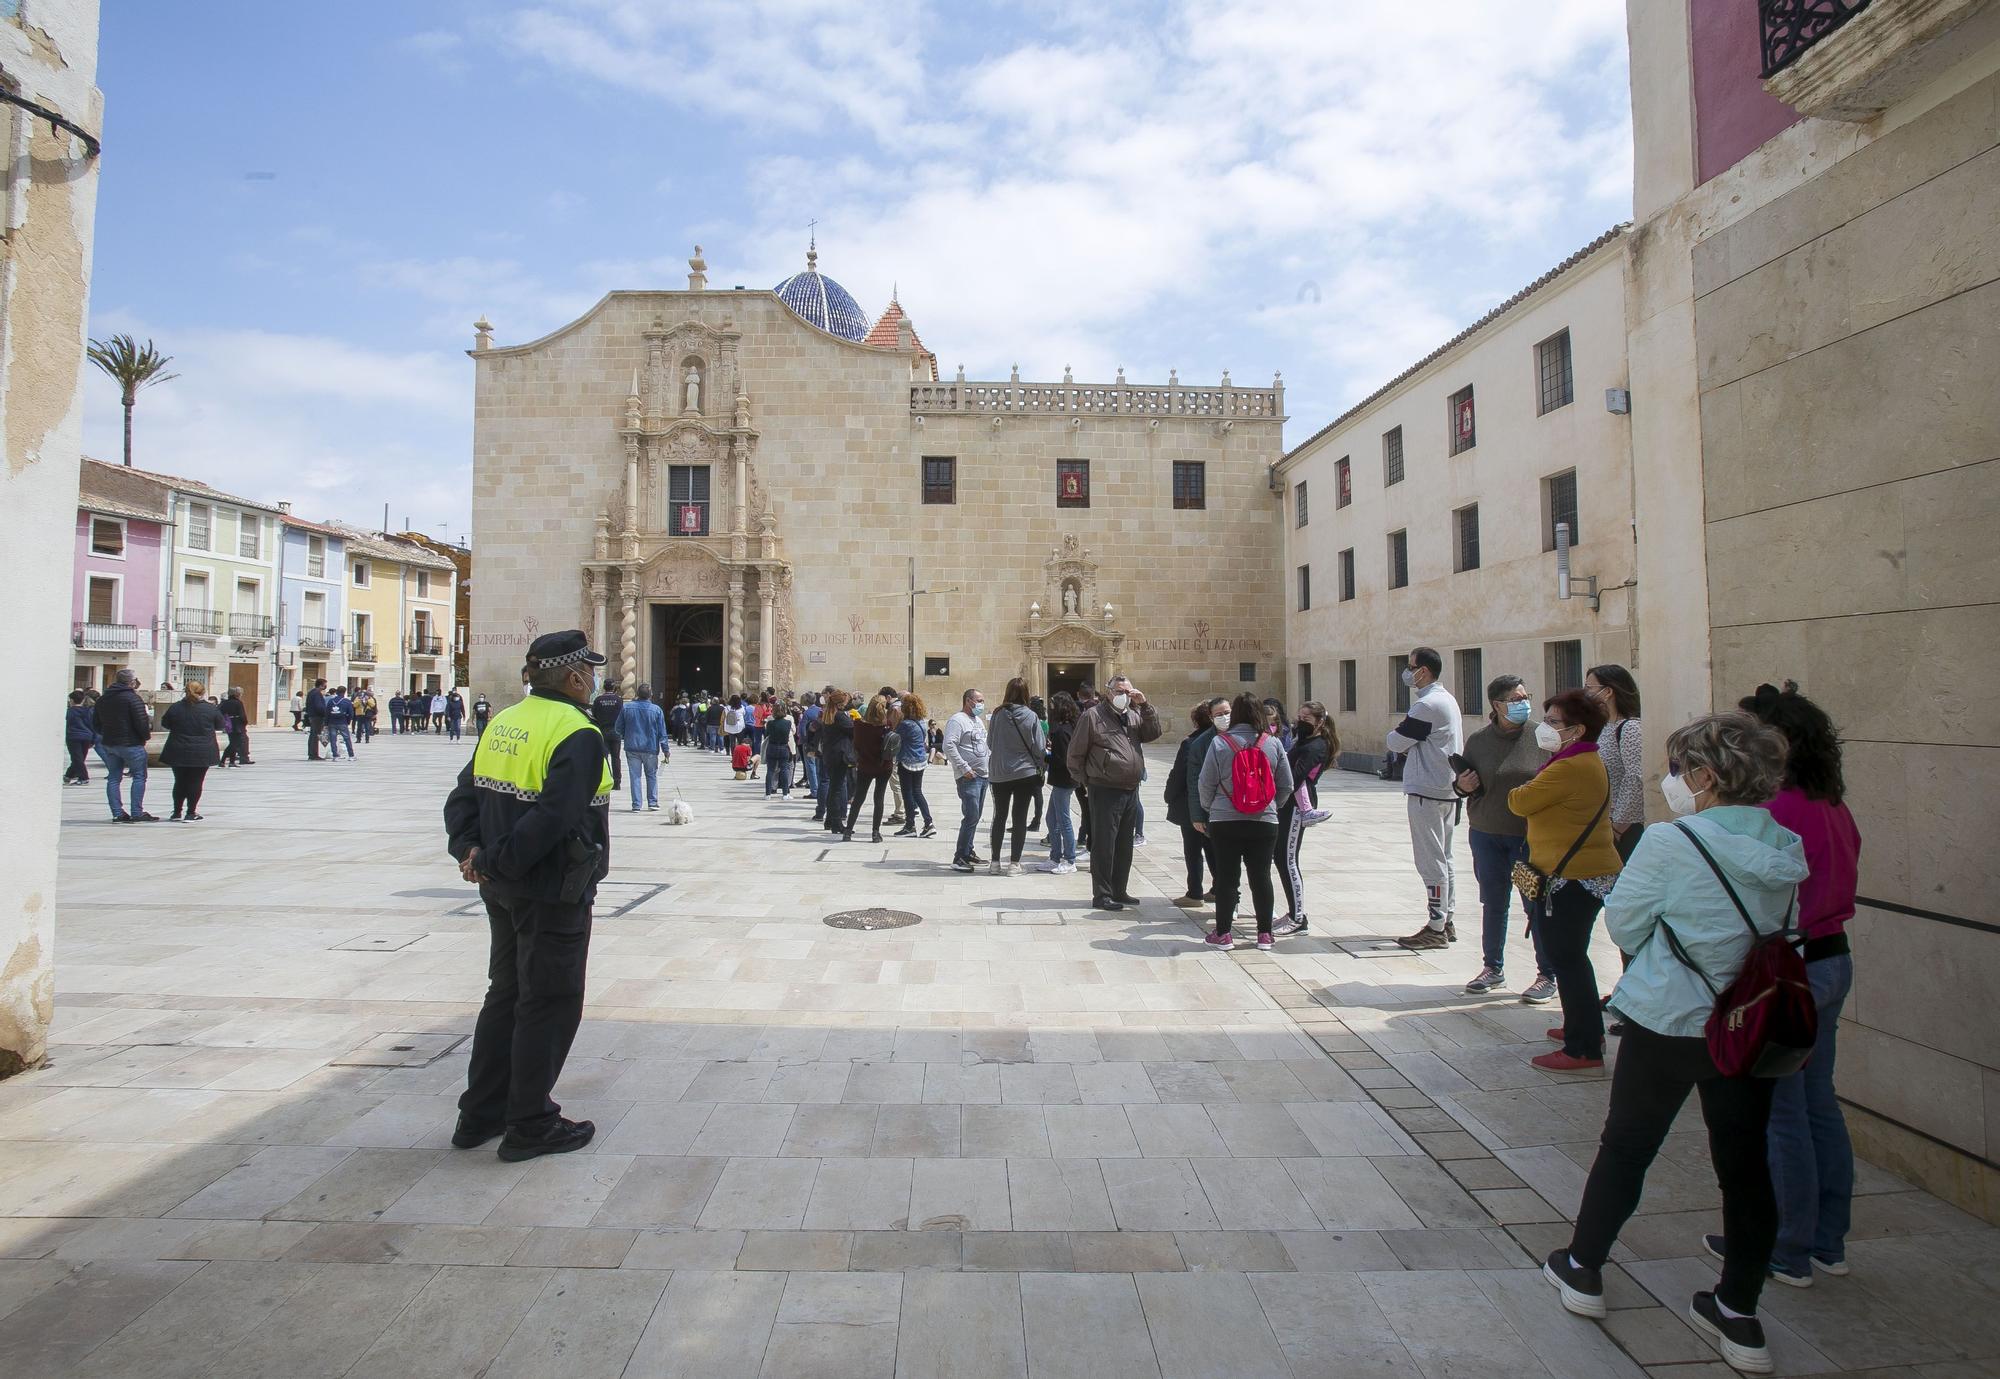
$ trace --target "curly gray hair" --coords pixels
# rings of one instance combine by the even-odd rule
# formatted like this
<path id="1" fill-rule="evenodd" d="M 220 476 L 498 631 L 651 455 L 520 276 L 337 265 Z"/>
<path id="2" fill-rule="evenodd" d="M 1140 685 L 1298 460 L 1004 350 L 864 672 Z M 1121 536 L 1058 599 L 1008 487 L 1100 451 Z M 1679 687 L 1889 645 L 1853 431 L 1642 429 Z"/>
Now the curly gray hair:
<path id="1" fill-rule="evenodd" d="M 1765 803 L 1783 788 L 1788 747 L 1784 736 L 1749 713 L 1735 712 L 1701 716 L 1673 732 L 1665 743 L 1670 770 L 1684 776 L 1695 767 L 1709 770 L 1715 779 L 1714 791 L 1721 803 L 1752 805 Z"/>

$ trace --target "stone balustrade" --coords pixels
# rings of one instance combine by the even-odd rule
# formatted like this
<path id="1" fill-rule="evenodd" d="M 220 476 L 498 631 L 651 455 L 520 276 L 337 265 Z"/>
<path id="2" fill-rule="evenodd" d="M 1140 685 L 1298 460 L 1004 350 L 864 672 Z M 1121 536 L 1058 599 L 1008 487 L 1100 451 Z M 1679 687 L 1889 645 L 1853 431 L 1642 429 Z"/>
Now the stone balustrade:
<path id="1" fill-rule="evenodd" d="M 1220 420 L 1283 420 L 1283 385 L 1262 387 L 1166 385 L 994 382 L 956 380 L 910 386 L 910 411 L 915 414 L 1064 415 L 1087 416 L 1174 417 Z"/>

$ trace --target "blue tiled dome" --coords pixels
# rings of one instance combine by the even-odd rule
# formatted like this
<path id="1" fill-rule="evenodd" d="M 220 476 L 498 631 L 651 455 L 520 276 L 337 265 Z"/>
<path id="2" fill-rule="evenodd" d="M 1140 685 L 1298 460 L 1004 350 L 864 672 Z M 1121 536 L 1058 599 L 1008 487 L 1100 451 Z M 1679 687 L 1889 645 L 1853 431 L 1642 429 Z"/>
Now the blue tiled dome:
<path id="1" fill-rule="evenodd" d="M 817 255 L 815 249 L 808 252 L 806 269 L 783 280 L 774 288 L 781 301 L 804 320 L 839 337 L 858 342 L 868 334 L 869 322 L 853 297 L 836 281 L 820 273 L 817 268 Z"/>

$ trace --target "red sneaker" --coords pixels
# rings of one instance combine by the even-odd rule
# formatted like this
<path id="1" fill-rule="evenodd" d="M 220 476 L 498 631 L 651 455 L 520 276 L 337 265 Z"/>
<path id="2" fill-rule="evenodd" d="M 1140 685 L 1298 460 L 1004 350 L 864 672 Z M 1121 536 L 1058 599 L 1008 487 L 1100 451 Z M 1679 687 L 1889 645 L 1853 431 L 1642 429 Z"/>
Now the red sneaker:
<path id="1" fill-rule="evenodd" d="M 1563 1027 L 1549 1027 L 1545 1032 L 1545 1037 L 1554 1042 L 1561 1043 L 1565 1042 L 1565 1031 Z"/>
<path id="2" fill-rule="evenodd" d="M 1554 1072 L 1575 1072 L 1602 1069 L 1604 1065 L 1602 1058 L 1591 1059 L 1573 1057 L 1559 1049 L 1536 1057 L 1530 1061 L 1535 1066 Z"/>

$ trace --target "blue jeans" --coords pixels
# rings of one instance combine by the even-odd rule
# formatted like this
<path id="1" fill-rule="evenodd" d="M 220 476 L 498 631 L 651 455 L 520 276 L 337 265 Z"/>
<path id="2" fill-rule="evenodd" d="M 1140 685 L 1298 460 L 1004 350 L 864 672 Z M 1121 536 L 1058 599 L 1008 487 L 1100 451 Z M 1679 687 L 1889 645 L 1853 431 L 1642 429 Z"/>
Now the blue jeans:
<path id="1" fill-rule="evenodd" d="M 1840 954 L 1811 961 L 1806 968 L 1818 1013 L 1819 1030 L 1814 1052 L 1802 1071 L 1775 1082 L 1767 1136 L 1770 1173 L 1781 1219 L 1770 1265 L 1792 1275 L 1810 1275 L 1812 1257 L 1831 1263 L 1844 1260 L 1854 1178 L 1852 1146 L 1834 1088 L 1837 1021 L 1854 977 L 1852 954 Z"/>
<path id="2" fill-rule="evenodd" d="M 769 755 L 764 762 L 766 793 L 767 797 L 782 790 L 783 795 L 788 798 L 791 791 L 792 781 L 792 761 L 789 751 Z"/>
<path id="3" fill-rule="evenodd" d="M 627 773 L 633 810 L 639 809 L 643 805 L 658 805 L 657 776 L 660 755 L 657 750 L 642 752 L 629 749 L 625 752 Z M 644 787 L 644 799 L 641 790 L 642 782 Z"/>
<path id="4" fill-rule="evenodd" d="M 1528 844 L 1525 838 L 1467 829 L 1483 917 L 1482 949 L 1485 966 L 1504 971 L 1507 923 L 1515 894 L 1511 879 L 1514 862 L 1528 859 Z M 1539 925 L 1531 932 L 1538 977 L 1545 978 L 1553 976 L 1546 957 Z"/>
<path id="5" fill-rule="evenodd" d="M 330 722 L 326 730 L 328 746 L 332 759 L 339 760 L 341 744 L 345 744 L 349 759 L 353 758 L 355 754 L 349 727 L 345 722 Z"/>
<path id="6" fill-rule="evenodd" d="M 820 758 L 815 755 L 807 755 L 803 761 L 803 773 L 807 797 L 818 799 L 821 794 L 821 767 Z"/>
<path id="7" fill-rule="evenodd" d="M 1073 787 L 1052 787 L 1045 812 L 1045 821 L 1050 839 L 1050 861 L 1054 863 L 1066 862 L 1074 864 L 1076 857 L 1076 840 L 1071 808 L 1074 792 Z"/>
<path id="8" fill-rule="evenodd" d="M 956 780 L 956 788 L 962 811 L 962 817 L 953 862 L 965 861 L 974 856 L 978 825 L 982 815 L 989 782 L 984 777 L 968 776 Z"/>
<path id="9" fill-rule="evenodd" d="M 106 771 L 106 794 L 113 818 L 129 813 L 135 817 L 143 812 L 143 802 L 148 766 L 145 746 L 113 746 L 98 744 L 96 751 Z M 132 776 L 129 812 L 121 801 L 120 784 L 126 772 Z"/>

